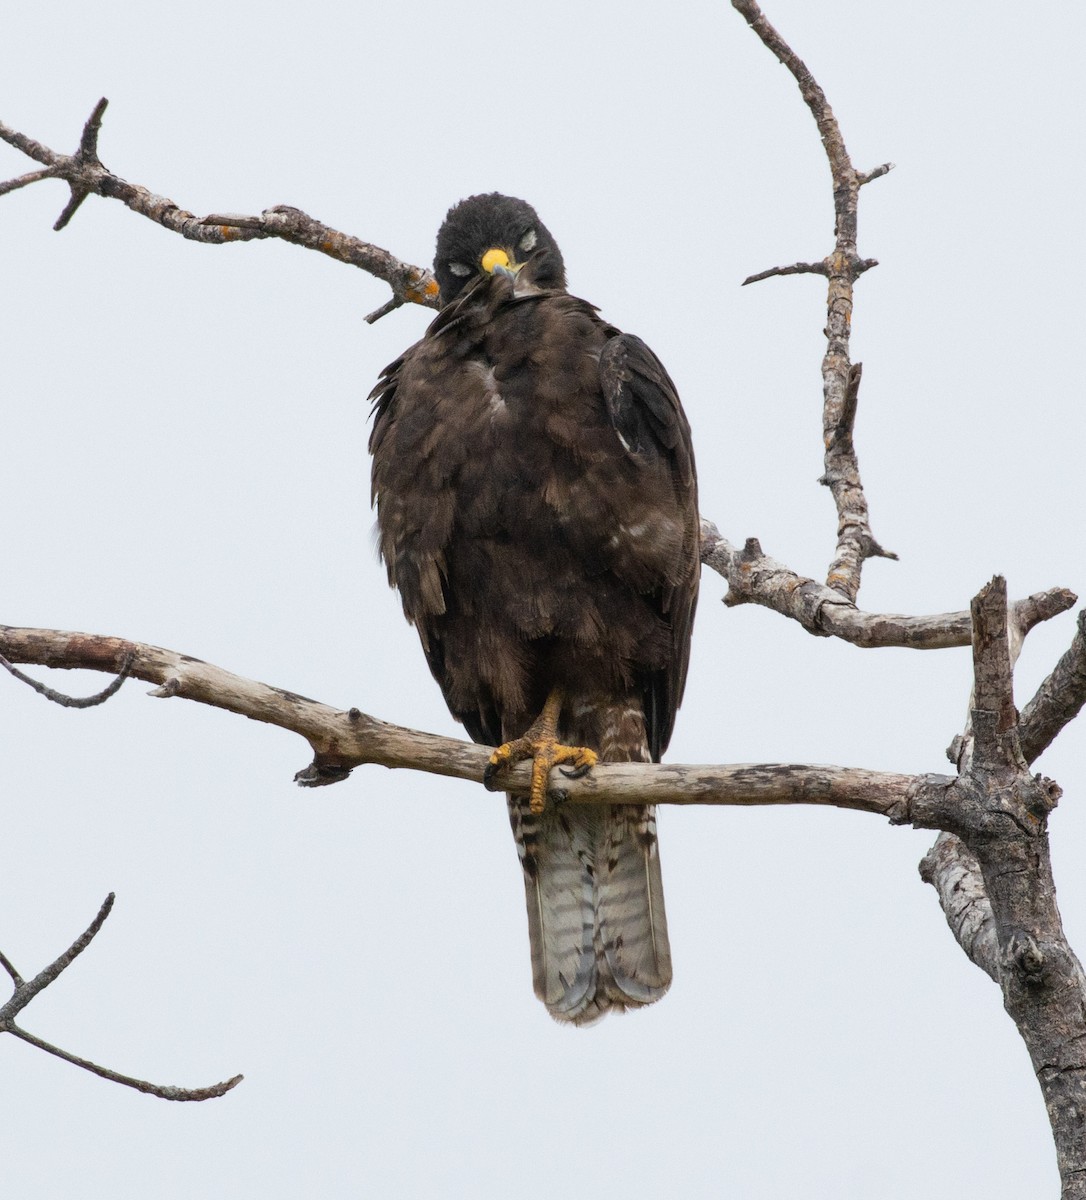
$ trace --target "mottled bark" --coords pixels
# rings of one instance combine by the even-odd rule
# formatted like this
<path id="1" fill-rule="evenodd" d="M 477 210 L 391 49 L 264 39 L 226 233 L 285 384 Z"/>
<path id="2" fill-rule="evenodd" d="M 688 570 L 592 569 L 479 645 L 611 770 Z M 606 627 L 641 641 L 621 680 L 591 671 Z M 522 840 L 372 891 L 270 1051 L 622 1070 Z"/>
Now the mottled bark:
<path id="1" fill-rule="evenodd" d="M 968 729 L 956 749 L 960 775 L 948 788 L 942 780 L 930 780 L 913 800 L 912 819 L 945 830 L 921 865 L 922 876 L 934 885 L 953 933 L 969 957 L 1000 985 L 1006 1008 L 1026 1044 L 1049 1112 L 1065 1199 L 1086 1197 L 1086 975 L 1065 937 L 1056 901 L 1046 821 L 1061 792 L 1053 782 L 1030 774 L 1022 749 L 1019 718 L 1013 704 L 1012 673 L 1022 635 L 1008 613 L 1005 582 L 997 576 L 973 602 L 974 693 Z M 1051 694 L 1051 676 L 1040 692 Z"/>
<path id="2" fill-rule="evenodd" d="M 749 602 L 759 604 L 798 622 L 808 631 L 819 636 L 832 636 L 862 647 L 904 647 L 918 649 L 937 649 L 970 645 L 972 626 L 969 610 L 924 616 L 864 613 L 834 589 L 797 574 L 783 564 L 763 554 L 757 539 L 748 539 L 741 551 L 721 536 L 712 523 L 702 519 L 702 562 L 727 579 L 730 588 L 723 602 L 730 607 Z M 1012 607 L 1016 626 L 1026 633 L 1036 625 L 1072 607 L 1078 597 L 1066 588 L 1054 588 L 1015 602 Z M 1062 674 L 1074 673 L 1074 668 L 1066 668 Z M 1081 681 L 1086 687 L 1086 674 Z"/>
<path id="3" fill-rule="evenodd" d="M 1071 645 L 1022 712 L 1019 727 L 1022 755 L 1030 764 L 1042 753 L 1058 734 L 1081 710 L 1086 699 L 1086 609 L 1078 615 L 1077 631 Z"/>
<path id="4" fill-rule="evenodd" d="M 315 760 L 295 778 L 307 787 L 344 780 L 353 768 L 367 764 L 409 769 L 482 783 L 490 748 L 385 722 L 354 709 L 342 710 L 277 687 L 244 678 L 185 654 L 122 639 L 60 631 L 0 626 L 0 654 L 9 661 L 65 669 L 81 668 L 115 673 L 125 667 L 130 677 L 157 685 L 151 696 L 190 699 L 294 732 L 309 741 Z M 899 821 L 907 810 L 907 797 L 915 782 L 913 776 L 853 768 L 788 764 L 699 765 L 625 763 L 597 765 L 585 779 L 569 780 L 557 768 L 551 775 L 551 798 L 575 803 L 774 804 L 819 804 L 874 812 Z M 504 789 L 527 792 L 531 780 L 528 763 L 510 770 Z"/>

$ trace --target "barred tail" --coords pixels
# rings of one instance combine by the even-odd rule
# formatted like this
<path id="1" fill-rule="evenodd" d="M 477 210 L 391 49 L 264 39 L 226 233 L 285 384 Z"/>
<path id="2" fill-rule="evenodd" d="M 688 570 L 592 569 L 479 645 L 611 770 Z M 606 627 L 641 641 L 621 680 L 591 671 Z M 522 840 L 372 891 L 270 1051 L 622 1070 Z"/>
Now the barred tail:
<path id="1" fill-rule="evenodd" d="M 555 1019 L 580 1025 L 592 1023 L 610 1011 L 642 1006 L 661 998 L 671 982 L 671 963 L 653 806 L 550 805 L 541 815 L 531 814 L 527 798 L 508 796 L 510 817 L 524 870 L 534 989 Z M 564 722 L 563 739 L 599 747 L 603 761 L 649 761 L 643 714 L 632 705 L 604 705 L 585 713 L 586 704 L 574 707 L 581 720 Z"/>

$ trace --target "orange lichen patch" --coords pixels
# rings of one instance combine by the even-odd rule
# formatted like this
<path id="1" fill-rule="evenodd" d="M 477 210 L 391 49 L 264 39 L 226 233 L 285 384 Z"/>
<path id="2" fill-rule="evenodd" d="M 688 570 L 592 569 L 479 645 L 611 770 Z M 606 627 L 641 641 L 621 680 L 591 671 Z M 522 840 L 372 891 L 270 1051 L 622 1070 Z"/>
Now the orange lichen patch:
<path id="1" fill-rule="evenodd" d="M 407 287 L 404 292 L 405 299 L 409 302 L 419 304 L 424 304 L 438 295 L 439 289 L 436 280 L 429 279 L 420 287 Z"/>

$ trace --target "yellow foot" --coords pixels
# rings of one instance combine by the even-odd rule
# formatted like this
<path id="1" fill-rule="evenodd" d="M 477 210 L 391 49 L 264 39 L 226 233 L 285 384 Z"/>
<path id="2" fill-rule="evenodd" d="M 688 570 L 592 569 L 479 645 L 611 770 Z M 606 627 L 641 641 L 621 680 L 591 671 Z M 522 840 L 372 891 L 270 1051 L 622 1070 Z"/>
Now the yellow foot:
<path id="1" fill-rule="evenodd" d="M 543 712 L 523 736 L 500 746 L 493 751 L 484 775 L 484 784 L 492 790 L 500 787 L 495 778 L 499 772 L 521 761 L 533 760 L 530 794 L 530 811 L 537 814 L 544 811 L 548 777 L 552 767 L 568 764 L 571 768 L 562 772 L 570 778 L 576 778 L 585 774 L 599 760 L 596 752 L 588 748 L 566 746 L 557 741 L 556 730 L 561 698 L 555 691 L 548 699 Z"/>

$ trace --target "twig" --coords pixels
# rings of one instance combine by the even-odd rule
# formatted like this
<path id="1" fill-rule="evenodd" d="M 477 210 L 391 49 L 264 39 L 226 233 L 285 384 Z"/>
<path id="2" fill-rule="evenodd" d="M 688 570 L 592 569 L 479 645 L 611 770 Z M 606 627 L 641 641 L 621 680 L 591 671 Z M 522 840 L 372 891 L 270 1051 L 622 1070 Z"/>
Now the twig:
<path id="1" fill-rule="evenodd" d="M 114 894 L 110 892 L 89 927 L 67 950 L 31 980 L 26 983 L 6 957 L 0 953 L 0 963 L 15 983 L 12 997 L 0 1010 L 0 1033 L 6 1032 L 42 1050 L 106 1079 L 164 1099 L 179 1101 L 200 1101 L 221 1096 L 241 1082 L 241 1074 L 209 1087 L 190 1089 L 169 1085 L 160 1085 L 119 1073 L 57 1047 L 16 1025 L 14 1018 L 43 990 L 58 978 L 77 956 L 86 949 L 102 927 L 113 906 Z"/>
<path id="2" fill-rule="evenodd" d="M 823 273 L 828 281 L 826 337 L 828 346 L 822 362 L 825 472 L 821 481 L 832 490 L 838 516 L 837 547 L 827 574 L 826 586 L 842 595 L 848 603 L 856 603 L 864 560 L 872 556 L 896 557 L 884 551 L 871 533 L 869 512 L 860 477 L 858 459 L 852 441 L 852 420 L 849 414 L 851 388 L 851 415 L 855 412 L 855 395 L 859 380 L 850 365 L 849 344 L 854 281 L 878 261 L 859 258 L 857 251 L 858 193 L 862 185 L 888 172 L 893 164 L 886 163 L 865 174 L 855 171 L 836 119 L 824 93 L 805 64 L 767 20 L 755 0 L 732 0 L 733 6 L 744 17 L 758 37 L 793 75 L 818 127 L 831 171 L 835 214 L 835 248 L 821 263 L 797 263 L 793 267 L 775 268 L 748 278 L 746 284 L 775 275 Z"/>
<path id="3" fill-rule="evenodd" d="M 69 948 L 30 981 L 17 983 L 12 997 L 0 1010 L 0 1028 L 4 1028 L 33 998 L 51 983 L 89 946 L 109 915 L 115 899 L 114 893 L 109 893 L 91 924 Z M 4 961 L 13 977 L 18 974 Z"/>
<path id="4" fill-rule="evenodd" d="M 3 953 L 0 951 L 0 964 L 10 977 L 17 988 L 23 985 L 24 982 L 21 976 Z"/>
<path id="5" fill-rule="evenodd" d="M 0 665 L 16 678 L 51 701 L 65 707 L 81 709 L 97 706 L 107 701 L 119 691 L 125 680 L 129 677 L 131 666 L 131 657 L 127 658 L 119 674 L 108 686 L 92 696 L 81 698 L 71 697 L 27 676 L 0 654 Z"/>
<path id="6" fill-rule="evenodd" d="M 52 166 L 39 171 L 32 172 L 0 184 L 0 196 L 4 195 L 44 179 L 57 177 L 58 170 Z"/>
<path id="7" fill-rule="evenodd" d="M 14 1025 L 9 1030 L 12 1034 L 31 1045 L 107 1080 L 162 1099 L 180 1102 L 197 1102 L 221 1097 L 238 1085 L 245 1078 L 240 1073 L 227 1080 L 206 1087 L 196 1088 L 186 1088 L 175 1085 L 160 1085 L 144 1080 L 122 1074 L 61 1049 Z"/>
<path id="8" fill-rule="evenodd" d="M 862 186 L 889 173 L 896 165 L 891 162 L 886 162 L 867 172 L 858 173 L 857 177 L 859 185 Z"/>
<path id="9" fill-rule="evenodd" d="M 824 260 L 816 263 L 800 262 L 782 267 L 775 267 L 750 276 L 743 280 L 741 287 L 773 277 L 803 274 L 817 274 L 823 276 L 828 276 L 827 262 Z M 865 259 L 856 264 L 855 271 L 856 277 L 879 265 L 876 259 Z"/>
<path id="10" fill-rule="evenodd" d="M 58 231 L 67 225 L 88 195 L 94 194 L 121 201 L 133 211 L 190 240 L 212 245 L 274 237 L 314 250 L 365 271 L 390 284 L 395 304 L 383 306 L 386 312 L 406 302 L 433 308 L 439 307 L 438 286 L 430 271 L 401 261 L 382 248 L 330 228 L 294 207 L 282 206 L 271 207 L 258 216 L 222 216 L 217 213 L 201 219 L 177 206 L 173 201 L 128 182 L 107 169 L 98 158 L 98 139 L 107 99 L 99 100 L 83 129 L 79 148 L 74 155 L 60 154 L 0 122 L 0 138 L 42 164 L 46 169 L 0 184 L 0 195 L 46 178 L 62 178 L 70 185 L 71 196 L 54 226 Z M 374 321 L 382 310 L 366 318 Z"/>
<path id="11" fill-rule="evenodd" d="M 771 268 L 749 276 L 743 280 L 741 287 L 773 277 L 803 274 L 815 274 L 823 276 L 827 275 L 827 268 L 824 261 L 818 262 L 798 262 L 787 266 Z"/>

